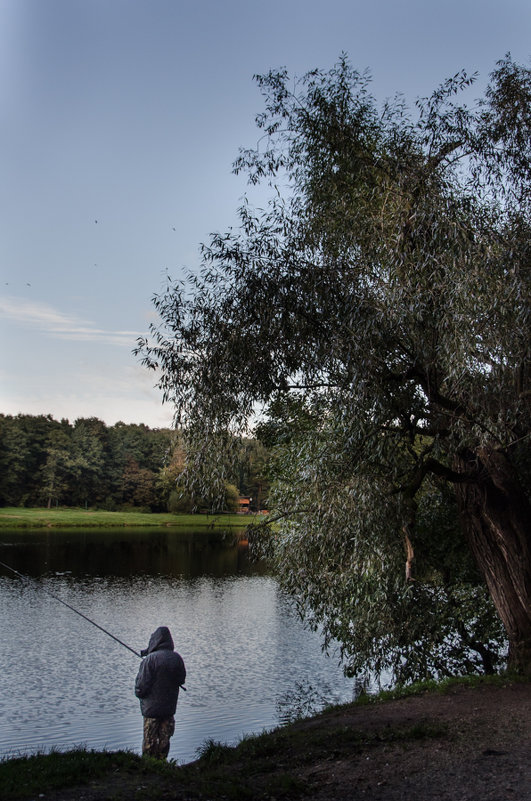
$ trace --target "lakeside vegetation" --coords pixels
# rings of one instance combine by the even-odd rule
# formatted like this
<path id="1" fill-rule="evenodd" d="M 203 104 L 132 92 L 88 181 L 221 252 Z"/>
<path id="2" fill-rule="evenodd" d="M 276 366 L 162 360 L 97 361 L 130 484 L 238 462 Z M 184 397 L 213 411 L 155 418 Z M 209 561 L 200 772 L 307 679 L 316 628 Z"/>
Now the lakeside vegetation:
<path id="1" fill-rule="evenodd" d="M 215 515 L 197 514 L 146 513 L 133 511 L 123 512 L 115 512 L 77 508 L 62 509 L 3 507 L 0 511 L 0 528 L 84 527 L 119 527 L 126 526 L 149 527 L 153 526 L 197 528 L 213 528 L 244 527 L 253 523 L 256 519 L 254 515 L 221 514 Z"/>
<path id="2" fill-rule="evenodd" d="M 299 771 L 313 762 L 371 754 L 378 748 L 398 745 L 404 751 L 430 742 L 449 741 L 449 737 L 466 737 L 462 731 L 449 732 L 447 722 L 434 719 L 414 720 L 409 714 L 390 725 L 385 714 L 386 702 L 420 695 L 435 698 L 442 693 L 449 693 L 459 688 L 472 692 L 479 688 L 510 688 L 517 680 L 506 675 L 491 677 L 464 677 L 439 682 L 422 682 L 375 696 L 363 696 L 356 702 L 328 708 L 316 716 L 252 736 L 244 737 L 237 746 L 229 746 L 208 739 L 198 751 L 198 761 L 180 767 L 174 762 L 165 763 L 128 752 L 89 751 L 81 747 L 65 752 L 52 751 L 48 754 L 26 755 L 0 761 L 0 797 L 6 801 L 31 798 L 87 784 L 86 798 L 124 798 L 131 789 L 131 797 L 149 799 L 185 797 L 195 798 L 202 797 L 244 799 L 259 797 L 293 798 L 308 789 L 299 776 Z M 362 728 L 360 719 L 346 721 L 343 715 L 349 715 L 370 702 L 373 728 Z M 382 722 L 378 722 L 379 708 L 382 712 Z"/>

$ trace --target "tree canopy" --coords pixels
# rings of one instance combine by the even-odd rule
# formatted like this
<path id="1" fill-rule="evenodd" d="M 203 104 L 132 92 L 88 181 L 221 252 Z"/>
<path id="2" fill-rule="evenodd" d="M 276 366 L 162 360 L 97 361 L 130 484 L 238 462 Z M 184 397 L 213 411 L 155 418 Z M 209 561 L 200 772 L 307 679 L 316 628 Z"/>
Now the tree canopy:
<path id="1" fill-rule="evenodd" d="M 169 281 L 167 290 L 153 299 L 161 320 L 137 347 L 147 366 L 160 370 L 160 384 L 205 473 L 221 480 L 226 470 L 219 454 L 228 432 L 240 432 L 260 419 L 260 434 L 276 447 L 274 504 L 279 527 L 267 541 L 280 576 L 310 619 L 340 641 L 348 670 L 390 670 L 398 680 L 497 665 L 504 635 L 509 639 L 511 665 L 531 670 L 529 483 L 529 355 L 531 72 L 507 56 L 496 65 L 483 96 L 469 107 L 462 99 L 475 80 L 460 71 L 410 110 L 401 96 L 380 106 L 370 92 L 370 75 L 354 70 L 344 55 L 330 71 L 315 70 L 295 81 L 283 69 L 256 77 L 265 103 L 256 120 L 261 135 L 255 148 L 242 150 L 233 168 L 271 187 L 271 199 L 264 209 L 242 203 L 239 228 L 214 235 L 202 249 L 202 270 L 184 282 Z M 506 630 L 502 633 L 492 602 Z"/>

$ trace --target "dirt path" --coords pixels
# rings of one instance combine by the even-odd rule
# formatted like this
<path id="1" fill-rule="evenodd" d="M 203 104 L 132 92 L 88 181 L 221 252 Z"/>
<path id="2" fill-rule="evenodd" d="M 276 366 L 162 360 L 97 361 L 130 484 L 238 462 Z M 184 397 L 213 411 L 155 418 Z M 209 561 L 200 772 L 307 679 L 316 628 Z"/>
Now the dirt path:
<path id="1" fill-rule="evenodd" d="M 383 738 L 365 752 L 344 756 L 324 755 L 324 759 L 307 770 L 307 778 L 312 787 L 310 795 L 313 799 L 370 799 L 376 801 L 499 801 L 531 801 L 531 687 L 527 684 L 516 684 L 505 688 L 481 687 L 473 690 L 457 689 L 446 695 L 432 694 L 390 702 L 374 708 L 354 709 L 344 715 L 332 714 L 326 718 L 326 726 L 346 725 Z M 404 741 L 385 742 L 385 731 L 404 731 Z M 407 730 L 418 735 L 418 739 L 407 738 Z M 307 726 L 316 725 L 316 721 L 308 721 Z"/>

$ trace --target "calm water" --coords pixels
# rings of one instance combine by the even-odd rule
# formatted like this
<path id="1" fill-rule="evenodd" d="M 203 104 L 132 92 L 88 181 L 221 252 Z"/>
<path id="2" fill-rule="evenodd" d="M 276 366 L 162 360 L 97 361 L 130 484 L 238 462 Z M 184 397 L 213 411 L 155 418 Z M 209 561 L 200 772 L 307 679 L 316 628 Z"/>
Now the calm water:
<path id="1" fill-rule="evenodd" d="M 353 683 L 343 677 L 337 658 L 322 655 L 319 637 L 305 629 L 289 601 L 262 567 L 250 563 L 246 546 L 238 543 L 234 533 L 226 535 L 146 529 L 142 530 L 0 532 L 0 560 L 35 580 L 24 583 L 0 566 L 0 756 L 81 745 L 94 748 L 141 750 L 142 720 L 133 688 L 140 659 L 45 593 L 51 591 L 138 651 L 146 646 L 150 634 L 158 625 L 168 625 L 187 668 L 187 691 L 180 694 L 170 757 L 184 763 L 195 758 L 198 747 L 208 738 L 229 743 L 278 724 L 298 710 L 352 699 Z"/>

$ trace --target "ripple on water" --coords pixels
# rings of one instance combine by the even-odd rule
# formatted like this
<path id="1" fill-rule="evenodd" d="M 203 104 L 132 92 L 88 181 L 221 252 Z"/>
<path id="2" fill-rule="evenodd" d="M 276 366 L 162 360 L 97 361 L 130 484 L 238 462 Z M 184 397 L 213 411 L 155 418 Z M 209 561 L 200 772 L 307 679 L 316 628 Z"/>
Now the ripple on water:
<path id="1" fill-rule="evenodd" d="M 146 646 L 150 633 L 159 625 L 168 625 L 187 666 L 187 693 L 181 693 L 170 757 L 184 762 L 195 758 L 198 747 L 208 738 L 232 744 L 246 734 L 272 727 L 280 721 L 286 698 L 306 687 L 317 687 L 322 701 L 346 701 L 352 697 L 352 682 L 344 678 L 335 658 L 323 656 L 319 636 L 305 629 L 272 578 L 265 576 L 141 576 L 131 577 L 72 576 L 65 570 L 42 580 L 42 588 L 54 593 L 137 650 Z M 38 584 L 21 585 L 20 581 L 0 575 L 0 624 L 3 636 L 0 664 L 2 678 L 0 756 L 81 745 L 94 748 L 141 750 L 142 722 L 133 688 L 140 659 L 43 592 Z"/>

